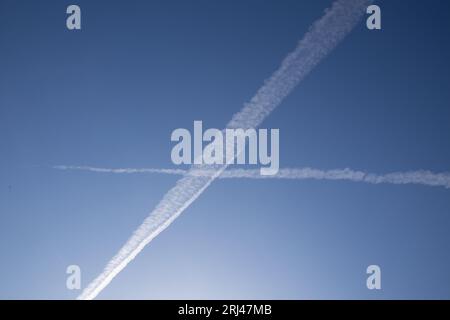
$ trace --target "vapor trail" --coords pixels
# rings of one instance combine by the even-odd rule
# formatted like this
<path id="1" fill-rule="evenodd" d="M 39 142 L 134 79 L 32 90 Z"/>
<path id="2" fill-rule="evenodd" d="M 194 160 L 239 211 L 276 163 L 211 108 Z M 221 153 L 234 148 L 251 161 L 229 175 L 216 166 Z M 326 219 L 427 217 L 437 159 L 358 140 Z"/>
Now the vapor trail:
<path id="1" fill-rule="evenodd" d="M 288 168 L 280 169 L 276 175 L 261 175 L 259 169 L 227 169 L 217 178 L 222 179 L 236 178 L 259 179 L 280 179 L 303 180 L 311 179 L 320 180 L 346 180 L 356 182 L 361 182 L 375 184 L 387 183 L 392 184 L 414 184 L 430 186 L 450 188 L 450 172 L 435 173 L 430 171 L 424 170 L 401 172 L 394 172 L 386 174 L 377 174 L 354 170 L 347 168 L 343 169 L 321 170 L 308 167 L 302 168 Z M 181 169 L 133 168 L 102 168 L 83 166 L 55 166 L 54 169 L 67 170 L 79 170 L 108 173 L 123 174 L 145 173 L 152 174 L 187 175 L 189 171 Z M 212 170 L 198 170 L 191 174 L 198 176 L 209 176 Z"/>
<path id="2" fill-rule="evenodd" d="M 340 41 L 353 29 L 364 13 L 371 0 L 336 0 L 330 9 L 326 11 L 322 18 L 316 21 L 298 44 L 295 50 L 284 59 L 279 68 L 264 84 L 242 110 L 234 115 L 226 128 L 256 128 L 281 102 L 306 75 L 329 53 L 333 50 Z M 220 166 L 193 166 L 185 176 L 179 180 L 173 188 L 166 193 L 160 202 L 133 234 L 125 244 L 106 266 L 101 274 L 91 282 L 77 299 L 92 299 L 96 297 L 125 266 L 155 237 L 166 228 L 226 169 L 227 164 Z M 209 169 L 211 174 L 204 176 L 195 175 L 195 170 Z"/>

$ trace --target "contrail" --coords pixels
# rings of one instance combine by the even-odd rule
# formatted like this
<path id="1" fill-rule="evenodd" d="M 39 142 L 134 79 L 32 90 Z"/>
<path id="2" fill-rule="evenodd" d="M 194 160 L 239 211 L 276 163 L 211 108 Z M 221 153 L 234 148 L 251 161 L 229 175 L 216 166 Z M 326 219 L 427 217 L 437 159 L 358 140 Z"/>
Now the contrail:
<path id="1" fill-rule="evenodd" d="M 342 41 L 358 22 L 364 13 L 371 0 L 336 0 L 320 19 L 316 21 L 298 44 L 295 50 L 284 59 L 281 65 L 256 93 L 240 112 L 236 113 L 226 127 L 247 129 L 257 127 L 282 101 L 307 74 Z M 226 168 L 228 164 L 218 166 L 209 166 L 203 165 L 193 166 L 185 176 L 180 179 L 172 189 L 167 192 L 157 206 L 137 229 L 125 244 L 106 266 L 101 274 L 86 287 L 78 299 L 92 299 L 96 297 L 129 262 L 154 238 L 174 221 Z M 210 169 L 210 175 L 202 176 L 195 175 L 196 170 Z"/>
<path id="2" fill-rule="evenodd" d="M 51 168 L 62 170 L 76 170 L 96 172 L 103 173 L 118 173 L 116 174 L 124 173 L 128 174 L 137 173 L 162 173 L 174 175 L 187 175 L 188 170 L 180 169 L 164 169 L 142 168 L 105 168 L 86 166 L 76 166 L 58 165 Z"/>
<path id="3" fill-rule="evenodd" d="M 354 170 L 347 168 L 343 169 L 321 170 L 308 167 L 302 168 L 288 168 L 280 169 L 276 175 L 261 175 L 259 169 L 227 169 L 217 178 L 222 179 L 236 178 L 259 179 L 280 179 L 303 180 L 311 179 L 320 180 L 344 180 L 374 184 L 380 184 L 384 183 L 393 184 L 415 184 L 429 186 L 450 188 L 450 172 L 435 173 L 430 171 L 424 170 L 401 172 L 395 172 L 384 174 L 377 174 Z M 63 170 L 79 170 L 108 173 L 123 174 L 145 173 L 150 174 L 165 174 L 186 176 L 190 171 L 181 169 L 133 168 L 103 168 L 84 166 L 55 166 L 52 168 Z M 211 175 L 211 170 L 206 169 L 204 170 L 197 170 L 191 174 L 199 176 L 207 176 Z"/>

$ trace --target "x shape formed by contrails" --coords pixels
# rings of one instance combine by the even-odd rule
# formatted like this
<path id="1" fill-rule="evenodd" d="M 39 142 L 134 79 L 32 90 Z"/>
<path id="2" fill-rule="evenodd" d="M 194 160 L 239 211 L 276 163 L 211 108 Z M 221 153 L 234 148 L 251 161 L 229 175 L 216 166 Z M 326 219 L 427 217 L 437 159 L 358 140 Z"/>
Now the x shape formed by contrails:
<path id="1" fill-rule="evenodd" d="M 231 129 L 240 128 L 245 129 L 258 127 L 262 122 L 307 75 L 324 58 L 342 41 L 359 22 L 371 0 L 336 0 L 323 16 L 313 24 L 294 50 L 283 61 L 280 66 L 241 110 L 232 117 L 226 127 Z M 133 260 L 146 245 L 173 222 L 192 202 L 196 200 L 209 185 L 224 172 L 228 164 L 214 166 L 202 165 L 195 165 L 167 192 L 159 203 L 118 252 L 108 263 L 101 274 L 86 287 L 78 299 L 94 299 L 129 262 Z M 209 174 L 200 176 L 195 174 L 199 170 L 208 170 Z"/>

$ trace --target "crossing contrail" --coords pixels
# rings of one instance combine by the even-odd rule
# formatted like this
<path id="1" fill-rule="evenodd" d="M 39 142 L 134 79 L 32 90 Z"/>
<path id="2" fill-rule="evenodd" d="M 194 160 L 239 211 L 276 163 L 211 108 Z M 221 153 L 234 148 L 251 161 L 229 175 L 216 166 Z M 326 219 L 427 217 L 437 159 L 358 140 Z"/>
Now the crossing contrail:
<path id="1" fill-rule="evenodd" d="M 393 172 L 385 174 L 378 174 L 349 169 L 350 168 L 340 169 L 324 170 L 307 167 L 301 168 L 287 168 L 279 169 L 278 173 L 274 175 L 261 175 L 259 169 L 227 169 L 217 178 L 222 179 L 236 178 L 259 179 L 280 179 L 303 180 L 313 179 L 318 180 L 345 180 L 355 182 L 361 182 L 373 184 L 380 184 L 384 183 L 393 184 L 415 184 L 427 186 L 450 188 L 450 172 L 435 173 L 427 170 L 423 170 L 400 172 Z M 54 166 L 55 169 L 66 170 L 79 170 L 95 172 L 121 174 L 132 174 L 136 173 L 180 175 L 183 176 L 188 174 L 189 170 L 177 169 L 139 168 L 103 168 L 84 166 Z M 199 169 L 190 174 L 201 176 L 207 176 L 211 174 L 211 171 L 207 169 L 203 170 Z"/>
<path id="2" fill-rule="evenodd" d="M 247 129 L 258 127 L 261 123 L 282 101 L 311 70 L 338 45 L 360 20 L 371 0 L 336 0 L 320 19 L 316 21 L 298 44 L 295 50 L 282 61 L 281 65 L 257 92 L 249 102 L 238 113 L 234 114 L 231 120 L 226 127 Z M 228 163 L 216 166 L 195 165 L 169 190 L 151 213 L 137 229 L 115 256 L 108 262 L 102 273 L 89 284 L 77 299 L 94 299 L 129 262 L 154 238 L 174 221 L 227 167 Z M 196 170 L 209 170 L 207 175 L 195 175 Z"/>

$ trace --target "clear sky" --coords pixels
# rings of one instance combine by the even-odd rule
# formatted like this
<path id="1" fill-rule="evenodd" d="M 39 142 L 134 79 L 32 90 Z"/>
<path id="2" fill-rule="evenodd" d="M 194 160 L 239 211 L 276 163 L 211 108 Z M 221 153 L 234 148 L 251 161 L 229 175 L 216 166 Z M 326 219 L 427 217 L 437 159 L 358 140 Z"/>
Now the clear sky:
<path id="1" fill-rule="evenodd" d="M 172 168 L 170 133 L 177 128 L 192 128 L 193 120 L 202 120 L 206 128 L 221 128 L 249 100 L 332 1 L 256 1 L 180 1 L 0 0 L 0 298 L 74 299 L 81 291 L 66 289 L 66 266 L 74 264 L 81 266 L 84 288 L 101 270 L 179 177 L 160 175 L 118 175 L 50 169 L 54 165 L 86 165 L 102 167 L 139 167 Z M 342 181 L 232 180 L 215 181 L 168 229 L 161 234 L 98 296 L 103 299 L 220 298 L 247 299 L 360 298 L 450 298 L 450 189 L 409 185 L 372 185 Z M 347 168 L 377 173 L 426 169 L 436 172 L 450 172 L 450 62 L 450 3 L 446 1 L 378 1 L 382 11 L 382 31 L 368 31 L 364 21 L 336 48 L 264 122 L 263 128 L 280 128 L 280 167 Z M 76 2 L 82 9 L 82 31 L 69 31 L 66 27 L 66 7 Z M 373 263 L 382 269 L 382 291 L 366 289 L 366 268 Z"/>

